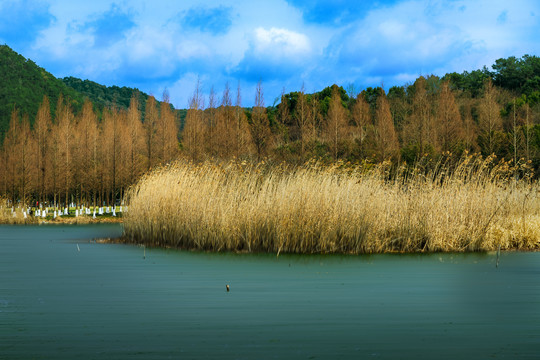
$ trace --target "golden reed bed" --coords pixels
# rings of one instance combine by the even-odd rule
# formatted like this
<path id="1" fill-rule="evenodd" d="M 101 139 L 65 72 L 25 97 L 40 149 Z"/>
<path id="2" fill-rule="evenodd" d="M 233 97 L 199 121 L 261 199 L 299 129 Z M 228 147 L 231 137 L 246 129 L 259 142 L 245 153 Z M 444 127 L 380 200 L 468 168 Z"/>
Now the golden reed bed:
<path id="1" fill-rule="evenodd" d="M 500 249 L 540 249 L 540 212 L 539 185 L 525 176 L 516 181 L 516 171 L 507 162 L 493 163 L 493 158 L 483 159 L 477 156 L 465 156 L 455 165 L 440 164 L 427 174 L 420 166 L 408 171 L 403 167 L 389 174 L 389 164 L 380 164 L 369 169 L 338 164 L 330 167 L 312 163 L 293 169 L 287 166 L 252 165 L 236 162 L 221 164 L 210 162 L 195 164 L 182 160 L 144 176 L 128 193 L 129 211 L 123 215 L 126 241 L 152 245 L 216 251 L 246 251 L 283 253 L 369 253 L 392 252 L 486 251 Z"/>

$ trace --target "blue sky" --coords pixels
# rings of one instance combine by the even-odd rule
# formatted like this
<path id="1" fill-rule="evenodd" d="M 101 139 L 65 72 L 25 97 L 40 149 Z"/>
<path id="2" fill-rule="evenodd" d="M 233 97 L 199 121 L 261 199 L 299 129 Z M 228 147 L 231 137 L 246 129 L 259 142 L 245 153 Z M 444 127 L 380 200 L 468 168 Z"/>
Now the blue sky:
<path id="1" fill-rule="evenodd" d="M 199 77 L 203 92 L 209 93 L 212 86 L 219 95 L 228 81 L 233 89 L 240 80 L 243 106 L 253 105 L 256 82 L 262 80 L 266 105 L 271 105 L 283 90 L 287 92 L 299 90 L 303 83 L 307 92 L 317 91 L 334 83 L 344 86 L 354 84 L 357 89 L 384 84 L 385 88 L 410 82 L 421 75 L 468 71 L 492 65 L 496 59 L 509 56 L 540 55 L 540 2 L 536 0 L 499 1 L 495 0 L 387 0 L 375 1 L 315 0 L 238 1 L 106 0 L 81 1 L 67 0 L 0 0 L 0 43 L 4 43 L 59 77 L 74 76 L 103 84 L 136 87 L 159 98 L 166 88 L 169 92 L 172 103 L 178 108 L 186 108 Z"/>

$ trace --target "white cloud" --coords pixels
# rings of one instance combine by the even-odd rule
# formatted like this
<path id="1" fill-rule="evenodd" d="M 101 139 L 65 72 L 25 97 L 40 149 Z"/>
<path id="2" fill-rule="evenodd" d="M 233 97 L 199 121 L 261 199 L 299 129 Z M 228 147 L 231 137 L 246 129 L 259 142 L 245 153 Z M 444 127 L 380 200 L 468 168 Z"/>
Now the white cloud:
<path id="1" fill-rule="evenodd" d="M 473 2 L 462 0 L 449 2 L 418 0 L 407 0 L 390 5 L 374 7 L 361 18 L 345 27 L 330 41 L 326 53 L 326 64 L 322 62 L 318 69 L 322 74 L 325 67 L 329 69 L 327 77 L 338 80 L 347 78 L 359 83 L 372 86 L 383 80 L 387 84 L 403 84 L 403 80 L 422 74 L 432 74 L 443 75 L 448 72 L 478 69 L 485 65 L 490 66 L 498 58 L 537 52 L 538 40 L 534 30 L 540 28 L 540 21 L 531 13 L 540 13 L 540 4 L 529 0 L 518 0 L 514 2 L 481 0 Z"/>
<path id="2" fill-rule="evenodd" d="M 303 34 L 291 31 L 286 29 L 274 28 L 267 30 L 263 28 L 257 28 L 254 32 L 254 51 L 257 53 L 261 53 L 272 52 L 287 56 L 303 55 L 308 54 L 311 50 L 310 42 L 307 36 Z"/>
<path id="3" fill-rule="evenodd" d="M 183 39 L 177 44 L 176 49 L 176 53 L 179 59 L 186 60 L 196 58 L 203 58 L 212 56 L 214 52 L 204 43 L 201 42 L 201 41 L 189 39 Z"/>
<path id="4" fill-rule="evenodd" d="M 110 41 L 102 41 L 100 46 L 93 43 L 97 35 L 83 25 L 102 18 L 108 26 L 106 12 L 115 8 L 110 0 L 100 0 L 82 3 L 63 0 L 44 0 L 50 3 L 49 11 L 56 20 L 37 34 L 28 52 L 21 52 L 58 76 L 78 76 L 109 85 L 134 86 L 146 92 L 160 92 L 168 86 L 174 106 L 185 107 L 195 82 L 194 74 L 200 75 L 206 92 L 212 84 L 218 88 L 228 81 L 234 85 L 239 78 L 245 91 L 246 104 L 252 103 L 252 94 L 248 92 L 260 78 L 264 81 L 268 100 L 278 96 L 283 86 L 293 92 L 304 82 L 312 92 L 334 83 L 343 85 L 354 81 L 358 86 L 399 85 L 423 74 L 471 70 L 491 65 L 497 58 L 527 54 L 538 55 L 539 42 L 537 33 L 540 28 L 540 3 L 535 0 L 483 0 L 473 1 L 411 0 L 385 1 L 352 6 L 356 12 L 348 12 L 346 21 L 305 21 L 303 14 L 306 8 L 285 0 L 267 1 L 239 0 L 233 3 L 216 0 L 189 1 L 157 0 L 150 3 L 143 0 L 114 0 L 120 12 L 129 16 L 129 27 Z M 223 32 L 185 31 L 180 17 L 193 7 L 216 8 L 221 6 L 229 8 L 230 23 Z M 328 18 L 322 10 L 319 17 Z M 342 5 L 345 11 L 351 5 Z"/>

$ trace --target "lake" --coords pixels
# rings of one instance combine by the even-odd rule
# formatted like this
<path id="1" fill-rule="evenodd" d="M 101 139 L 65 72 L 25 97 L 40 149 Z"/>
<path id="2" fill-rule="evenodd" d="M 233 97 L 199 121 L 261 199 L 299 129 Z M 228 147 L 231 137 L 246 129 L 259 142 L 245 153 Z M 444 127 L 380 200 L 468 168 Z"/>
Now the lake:
<path id="1" fill-rule="evenodd" d="M 137 246 L 94 242 L 95 238 L 120 236 L 121 224 L 99 225 L 0 226 L 0 359 L 254 359 L 269 358 L 284 359 L 419 359 L 494 358 L 525 359 L 540 358 L 540 253 L 502 253 L 498 269 L 495 254 L 372 255 L 368 256 L 239 254 L 220 254 L 144 248 Z"/>

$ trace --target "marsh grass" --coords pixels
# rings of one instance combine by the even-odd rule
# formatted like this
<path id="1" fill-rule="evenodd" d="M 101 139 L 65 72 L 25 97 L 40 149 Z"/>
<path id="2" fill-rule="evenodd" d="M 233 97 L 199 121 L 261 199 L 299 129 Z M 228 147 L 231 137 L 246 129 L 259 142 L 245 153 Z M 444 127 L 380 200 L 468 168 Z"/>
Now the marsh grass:
<path id="1" fill-rule="evenodd" d="M 286 253 L 368 253 L 391 252 L 486 251 L 498 249 L 536 249 L 540 247 L 540 206 L 538 184 L 528 178 L 525 165 L 513 167 L 507 162 L 494 163 L 494 159 L 468 155 L 454 164 L 448 159 L 426 171 L 421 164 L 411 169 L 404 166 L 393 170 L 385 163 L 374 166 L 352 166 L 340 163 L 328 167 L 314 162 L 295 168 L 285 165 L 251 164 L 236 162 L 221 164 L 210 162 L 196 164 L 181 160 L 167 167 L 158 169 L 144 177 L 128 191 L 129 212 L 124 213 L 125 237 L 128 241 L 153 245 L 216 251 L 238 251 Z M 518 172 L 522 178 L 516 180 Z"/>

